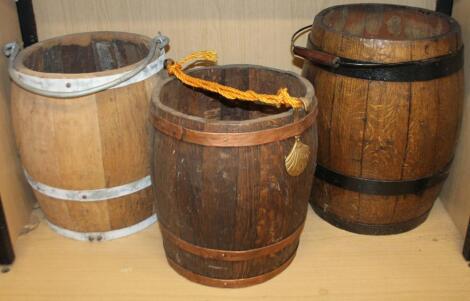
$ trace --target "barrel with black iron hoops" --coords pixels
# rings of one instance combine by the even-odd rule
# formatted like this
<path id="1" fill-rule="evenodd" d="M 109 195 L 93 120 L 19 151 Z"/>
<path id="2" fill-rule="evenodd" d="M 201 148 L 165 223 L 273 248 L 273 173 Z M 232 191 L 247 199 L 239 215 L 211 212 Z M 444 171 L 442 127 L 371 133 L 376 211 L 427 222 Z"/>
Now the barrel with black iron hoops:
<path id="1" fill-rule="evenodd" d="M 463 48 L 459 23 L 447 15 L 419 8 L 378 4 L 355 4 L 329 7 L 315 17 L 313 25 L 299 30 L 293 37 L 293 53 L 306 59 L 302 73 L 314 84 L 319 104 L 319 116 L 318 120 L 319 142 L 318 165 L 311 197 L 311 205 L 320 216 L 336 226 L 355 232 L 369 234 L 389 234 L 403 232 L 412 229 L 425 221 L 435 201 L 448 174 L 458 137 L 462 116 L 463 94 Z M 300 32 L 309 30 L 307 47 L 294 46 L 295 40 Z"/>

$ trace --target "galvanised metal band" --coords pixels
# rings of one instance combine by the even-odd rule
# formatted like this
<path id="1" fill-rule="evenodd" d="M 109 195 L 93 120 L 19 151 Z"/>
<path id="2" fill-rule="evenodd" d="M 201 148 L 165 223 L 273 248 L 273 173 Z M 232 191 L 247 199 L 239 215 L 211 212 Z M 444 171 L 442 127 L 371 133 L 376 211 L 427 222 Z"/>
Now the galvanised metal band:
<path id="1" fill-rule="evenodd" d="M 127 236 L 138 232 L 148 227 L 157 221 L 156 213 L 146 219 L 138 223 L 128 227 L 109 231 L 101 232 L 79 232 L 63 228 L 54 224 L 47 220 L 46 221 L 50 228 L 55 232 L 61 235 L 72 239 L 84 241 L 97 241 L 110 240 L 119 238 Z"/>
<path id="2" fill-rule="evenodd" d="M 393 181 L 369 179 L 358 177 L 344 175 L 320 165 L 317 165 L 315 177 L 333 185 L 349 190 L 362 193 L 387 196 L 409 194 L 418 194 L 424 190 L 440 183 L 446 179 L 449 173 L 451 162 L 449 162 L 441 171 L 434 175 L 427 177 L 418 179 Z"/>
<path id="3" fill-rule="evenodd" d="M 61 93 L 66 93 L 77 92 L 88 89 L 92 87 L 99 86 L 115 80 L 132 71 L 132 69 L 124 73 L 113 74 L 111 75 L 86 78 L 46 78 L 29 75 L 13 69 L 11 72 L 16 73 L 19 79 L 31 87 L 38 89 Z M 109 89 L 113 89 L 123 87 L 145 80 L 162 70 L 165 59 L 165 53 L 163 48 L 159 57 L 148 65 L 136 75 L 125 81 Z"/>
<path id="4" fill-rule="evenodd" d="M 84 202 L 103 201 L 132 194 L 151 186 L 151 177 L 147 176 L 133 182 L 118 186 L 108 188 L 89 190 L 69 190 L 53 187 L 36 181 L 24 170 L 25 175 L 27 180 L 33 189 L 43 194 L 53 198 L 62 200 Z"/>
<path id="5" fill-rule="evenodd" d="M 426 81 L 448 76 L 460 70 L 463 66 L 464 61 L 463 52 L 463 45 L 458 50 L 447 55 L 423 60 L 394 63 L 383 63 L 360 61 L 339 57 L 337 63 L 337 67 L 333 66 L 329 66 L 313 62 L 317 66 L 329 72 L 350 77 L 371 80 L 397 82 L 403 82 Z M 317 50 L 321 49 L 316 47 L 309 38 L 307 47 Z"/>

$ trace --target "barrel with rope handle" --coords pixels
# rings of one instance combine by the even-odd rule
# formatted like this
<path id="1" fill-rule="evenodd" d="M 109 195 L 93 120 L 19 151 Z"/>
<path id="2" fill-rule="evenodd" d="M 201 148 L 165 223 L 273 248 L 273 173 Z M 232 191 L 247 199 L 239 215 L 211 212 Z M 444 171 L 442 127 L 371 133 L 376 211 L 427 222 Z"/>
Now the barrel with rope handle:
<path id="1" fill-rule="evenodd" d="M 145 228 L 156 221 L 150 173 L 150 154 L 151 126 L 147 119 L 151 92 L 157 80 L 156 74 L 163 66 L 168 38 L 159 35 L 153 39 L 136 34 L 120 32 L 92 32 L 68 35 L 43 41 L 20 51 L 17 44 L 11 43 L 5 46 L 5 54 L 10 56 L 9 74 L 12 80 L 12 119 L 17 143 L 25 175 L 35 194 L 51 228 L 58 233 L 73 239 L 97 241 L 123 237 Z"/>
<path id="2" fill-rule="evenodd" d="M 367 234 L 392 234 L 410 230 L 422 223 L 428 215 L 449 171 L 460 129 L 463 100 L 463 48 L 460 28 L 457 22 L 449 16 L 424 9 L 393 5 L 369 4 L 335 6 L 325 9 L 316 16 L 313 25 L 299 29 L 292 37 L 292 54 L 306 58 L 302 72 L 315 86 L 319 103 L 319 143 L 318 164 L 311 200 L 314 210 L 327 221 L 339 227 L 355 232 Z M 308 32 L 307 48 L 295 45 L 295 41 L 302 32 Z"/>
<path id="3" fill-rule="evenodd" d="M 316 159 L 316 102 L 311 84 L 299 76 L 289 72 L 254 65 L 230 65 L 199 68 L 183 72 L 183 63 L 196 59 L 216 60 L 212 53 L 195 53 L 179 63 L 170 62 L 167 68 L 172 76 L 158 84 L 153 95 L 151 120 L 155 128 L 153 181 L 157 198 L 157 211 L 166 255 L 169 263 L 178 273 L 192 281 L 207 285 L 221 287 L 243 287 L 263 282 L 283 271 L 294 258 L 306 215 Z"/>

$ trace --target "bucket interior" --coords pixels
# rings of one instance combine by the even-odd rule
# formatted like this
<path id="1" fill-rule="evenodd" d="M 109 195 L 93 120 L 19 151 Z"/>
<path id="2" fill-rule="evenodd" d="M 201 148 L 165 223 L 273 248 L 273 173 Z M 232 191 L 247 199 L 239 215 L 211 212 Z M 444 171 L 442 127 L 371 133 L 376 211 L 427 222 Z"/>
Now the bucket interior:
<path id="1" fill-rule="evenodd" d="M 160 99 L 161 103 L 175 110 L 184 114 L 200 117 L 209 120 L 228 120 L 239 121 L 253 119 L 270 115 L 279 114 L 290 109 L 284 106 L 279 108 L 273 106 L 238 100 L 230 100 L 215 93 L 205 91 L 201 89 L 195 89 L 185 85 L 178 80 L 174 79 L 166 83 L 162 88 L 160 92 Z M 287 88 L 290 95 L 296 97 L 301 97 L 306 95 L 306 86 L 295 76 L 285 72 L 267 69 L 262 69 L 254 67 L 235 67 L 229 68 L 225 67 L 223 68 L 214 68 L 195 70 L 189 73 L 193 76 L 207 80 L 213 81 L 242 90 L 252 90 L 259 93 L 272 94 L 276 94 L 280 88 Z"/>
<path id="2" fill-rule="evenodd" d="M 98 72 L 120 68 L 136 63 L 146 57 L 148 53 L 147 41 L 143 40 L 135 39 L 118 38 L 112 35 L 101 34 L 103 35 L 98 35 L 78 36 L 75 40 L 71 37 L 52 39 L 36 45 L 25 57 L 23 61 L 24 66 L 34 71 L 46 73 L 57 73 L 74 74 Z"/>
<path id="3" fill-rule="evenodd" d="M 326 10 L 323 16 L 323 25 L 332 30 L 337 31 L 356 36 L 371 38 L 384 39 L 411 40 L 432 38 L 449 32 L 451 19 L 441 14 L 438 14 L 427 10 L 416 8 L 400 6 L 373 4 L 360 4 L 358 5 L 352 5 L 338 6 Z"/>

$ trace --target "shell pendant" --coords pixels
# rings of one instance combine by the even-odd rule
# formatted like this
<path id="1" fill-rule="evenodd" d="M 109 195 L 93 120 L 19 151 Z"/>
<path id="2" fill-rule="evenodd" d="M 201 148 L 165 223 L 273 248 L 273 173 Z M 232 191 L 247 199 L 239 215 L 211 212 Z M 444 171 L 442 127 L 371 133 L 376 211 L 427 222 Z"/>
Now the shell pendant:
<path id="1" fill-rule="evenodd" d="M 291 150 L 287 156 L 285 160 L 285 166 L 288 174 L 292 176 L 299 176 L 304 171 L 308 164 L 311 150 L 309 146 L 301 142 L 300 136 L 295 136 L 295 142 Z"/>

